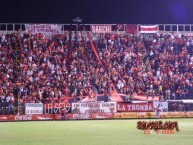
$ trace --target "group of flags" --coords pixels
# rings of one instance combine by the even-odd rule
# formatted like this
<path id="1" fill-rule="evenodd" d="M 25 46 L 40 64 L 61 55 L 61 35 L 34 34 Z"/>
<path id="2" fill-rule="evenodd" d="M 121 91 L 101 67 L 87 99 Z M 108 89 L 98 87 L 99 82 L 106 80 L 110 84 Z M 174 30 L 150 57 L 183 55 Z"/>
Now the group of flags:
<path id="1" fill-rule="evenodd" d="M 156 25 L 143 25 L 131 24 L 127 24 L 125 27 L 125 31 L 128 33 L 133 34 L 137 34 L 138 32 L 143 33 L 158 33 L 158 26 Z M 124 27 L 123 24 L 117 24 L 117 30 L 122 31 L 123 31 Z"/>

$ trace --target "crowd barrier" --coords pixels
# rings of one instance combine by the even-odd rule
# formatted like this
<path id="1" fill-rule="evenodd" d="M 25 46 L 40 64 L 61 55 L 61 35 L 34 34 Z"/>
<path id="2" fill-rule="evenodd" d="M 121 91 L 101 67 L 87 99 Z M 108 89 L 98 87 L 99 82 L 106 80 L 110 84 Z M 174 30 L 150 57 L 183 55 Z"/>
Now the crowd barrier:
<path id="1" fill-rule="evenodd" d="M 155 112 L 119 112 L 115 113 L 86 113 L 88 114 L 71 113 L 65 114 L 65 120 L 82 120 L 107 119 L 145 119 L 156 118 L 156 116 Z M 0 115 L 0 121 L 29 121 L 54 120 L 61 120 L 63 119 L 61 114 L 33 114 L 29 115 Z M 193 112 L 160 112 L 160 118 L 192 118 L 193 116 Z"/>
<path id="2" fill-rule="evenodd" d="M 193 24 L 157 24 L 158 30 L 162 33 L 167 33 L 172 32 L 179 33 L 177 32 L 184 33 L 188 33 L 192 35 L 193 29 Z M 88 30 L 90 31 L 94 28 L 90 26 L 95 26 L 94 29 L 95 30 L 96 30 L 96 26 L 104 25 L 108 26 L 111 25 L 112 27 L 113 28 L 109 28 L 113 31 L 126 32 L 128 33 L 128 25 L 131 30 L 129 32 L 130 32 L 134 33 L 136 30 L 136 28 L 138 32 L 140 29 L 140 24 L 84 24 L 84 25 L 87 29 Z M 9 32 L 13 31 L 13 32 L 20 29 L 20 30 L 25 31 L 26 29 L 26 25 L 32 25 L 34 24 L 16 23 L 0 23 L 0 33 L 4 31 L 5 33 L 9 33 Z M 61 31 L 63 32 L 68 30 L 71 28 L 74 32 L 77 28 L 77 24 L 39 24 L 42 25 L 50 25 L 61 26 Z M 100 28 L 99 30 L 101 30 Z"/>

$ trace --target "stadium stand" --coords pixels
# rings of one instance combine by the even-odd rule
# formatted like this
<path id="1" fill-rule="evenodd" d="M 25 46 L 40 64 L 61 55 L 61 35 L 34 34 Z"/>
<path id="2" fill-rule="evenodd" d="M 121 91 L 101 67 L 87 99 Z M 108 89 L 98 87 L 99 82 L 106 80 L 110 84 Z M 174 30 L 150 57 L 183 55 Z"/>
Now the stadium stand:
<path id="1" fill-rule="evenodd" d="M 22 33 L 17 35 L 15 33 L 11 34 L 0 34 L 0 106 L 7 109 L 1 109 L 0 113 L 11 113 L 14 100 L 13 89 L 16 83 L 19 90 L 19 105 L 28 102 L 35 103 L 49 101 L 67 101 L 71 102 L 82 101 L 111 101 L 116 92 L 120 97 L 122 102 L 134 99 L 137 96 L 145 96 L 145 101 L 149 97 L 156 98 L 157 95 L 161 100 L 176 100 L 193 99 L 193 38 L 190 36 L 171 34 L 164 34 L 144 35 L 132 36 L 124 34 L 97 34 L 92 41 L 100 59 L 101 64 L 97 59 L 90 43 L 87 38 L 82 37 L 81 41 L 76 41 L 76 38 L 72 38 L 71 49 L 69 49 L 69 36 L 66 34 L 59 34 L 46 37 L 42 34 L 34 34 Z M 14 64 L 13 59 L 17 56 L 12 44 L 12 40 L 16 38 L 21 43 L 20 48 L 20 57 L 19 74 L 14 75 L 13 70 Z"/>

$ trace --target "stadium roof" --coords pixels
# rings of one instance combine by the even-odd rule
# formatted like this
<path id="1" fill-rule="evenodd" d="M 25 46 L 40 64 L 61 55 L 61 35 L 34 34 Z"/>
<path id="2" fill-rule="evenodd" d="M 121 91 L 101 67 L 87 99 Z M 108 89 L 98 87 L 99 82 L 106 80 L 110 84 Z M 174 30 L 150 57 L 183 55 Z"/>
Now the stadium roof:
<path id="1" fill-rule="evenodd" d="M 4 2 L 1 2 L 0 15 L 0 23 L 71 23 L 73 19 L 78 16 L 84 19 L 84 23 L 131 23 L 129 24 L 136 23 L 134 24 L 141 23 L 149 24 L 152 23 L 161 23 L 159 24 L 168 23 L 193 23 L 192 0 L 137 0 L 91 0 L 70 0 L 66 1 L 62 0 L 57 0 L 53 1 L 49 0 L 39 0 L 23 1 L 25 0 L 16 1 L 4 0 Z"/>

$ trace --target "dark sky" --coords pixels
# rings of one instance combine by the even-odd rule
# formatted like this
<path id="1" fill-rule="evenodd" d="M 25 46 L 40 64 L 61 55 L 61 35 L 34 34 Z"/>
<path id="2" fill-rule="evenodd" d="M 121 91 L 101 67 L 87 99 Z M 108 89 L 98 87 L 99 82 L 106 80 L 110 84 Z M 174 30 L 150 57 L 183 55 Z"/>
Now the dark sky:
<path id="1" fill-rule="evenodd" d="M 84 19 L 84 23 L 125 23 L 132 24 L 130 23 L 141 24 L 166 24 L 170 23 L 181 24 L 183 23 L 188 24 L 193 23 L 193 0 L 76 0 L 38 0 L 12 0 L 14 1 L 6 0 L 0 0 L 0 22 L 3 23 L 72 23 L 72 19 L 78 16 Z"/>

